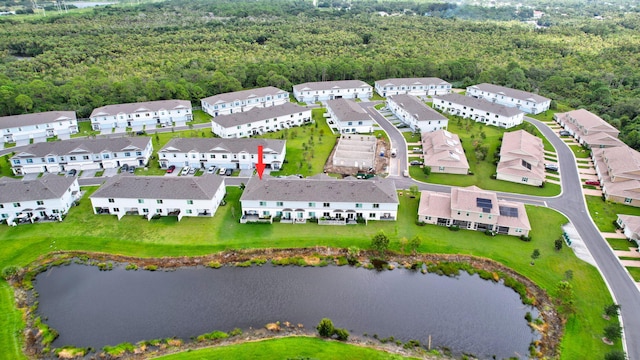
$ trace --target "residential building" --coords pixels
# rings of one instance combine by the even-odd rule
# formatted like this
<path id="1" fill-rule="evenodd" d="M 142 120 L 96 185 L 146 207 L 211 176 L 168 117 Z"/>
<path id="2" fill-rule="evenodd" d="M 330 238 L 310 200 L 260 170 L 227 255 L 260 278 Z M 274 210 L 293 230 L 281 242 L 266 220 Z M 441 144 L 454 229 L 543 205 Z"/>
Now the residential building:
<path id="1" fill-rule="evenodd" d="M 442 129 L 446 129 L 448 125 L 448 119 L 444 116 L 425 104 L 425 103 L 413 95 L 400 94 L 398 95 L 392 95 L 388 96 L 386 101 L 388 109 L 400 120 L 416 132 L 430 132 Z"/>
<path id="2" fill-rule="evenodd" d="M 167 168 L 172 165 L 178 167 L 207 168 L 212 166 L 235 169 L 253 169 L 258 161 L 258 147 L 263 146 L 263 162 L 267 168 L 275 170 L 280 169 L 284 161 L 286 153 L 286 140 L 256 139 L 231 139 L 209 138 L 173 138 L 163 148 L 158 151 L 158 159 L 161 168 Z"/>
<path id="3" fill-rule="evenodd" d="M 516 108 L 526 113 L 533 114 L 538 114 L 549 109 L 551 100 L 548 98 L 533 93 L 492 84 L 484 83 L 467 87 L 466 92 L 467 96 L 485 100 L 491 102 L 510 107 Z"/>
<path id="4" fill-rule="evenodd" d="M 147 130 L 159 127 L 176 126 L 183 126 L 189 121 L 193 120 L 191 101 L 183 100 L 161 100 L 155 101 L 108 105 L 94 109 L 90 115 L 90 119 L 93 130 L 127 129 L 128 128 L 141 130 L 146 127 Z"/>
<path id="5" fill-rule="evenodd" d="M 477 122 L 481 122 L 487 125 L 492 125 L 504 128 L 509 128 L 522 124 L 524 116 L 523 112 L 515 108 L 509 107 L 467 96 L 452 93 L 445 95 L 439 95 L 433 96 L 433 107 L 449 114 L 471 119 Z"/>
<path id="6" fill-rule="evenodd" d="M 48 172 L 55 173 L 74 169 L 78 171 L 84 170 L 117 168 L 123 165 L 147 166 L 153 150 L 151 137 L 126 137 L 120 138 L 74 139 L 69 140 L 32 144 L 22 149 L 9 159 L 14 175 L 23 175 L 31 173 L 39 173 Z"/>
<path id="7" fill-rule="evenodd" d="M 500 150 L 500 159 L 497 168 L 497 179 L 529 185 L 536 186 L 541 186 L 545 180 L 544 151 L 544 146 L 541 139 L 523 130 L 519 130 L 512 132 L 504 132 L 502 143 Z"/>
<path id="8" fill-rule="evenodd" d="M 584 109 L 580 109 L 562 113 L 558 113 L 554 114 L 554 120 L 560 124 L 563 128 L 571 133 L 578 141 L 582 145 L 592 148 L 600 148 L 614 146 L 621 146 L 622 142 L 618 140 L 619 130 L 598 116 Z"/>
<path id="9" fill-rule="evenodd" d="M 491 231 L 495 233 L 517 236 L 528 236 L 531 227 L 523 204 L 498 199 L 496 193 L 483 190 L 475 186 L 463 188 L 451 188 L 451 194 L 428 191 L 422 191 L 418 212 L 418 221 L 443 226 L 457 226 L 461 229 L 465 229 L 481 231 Z"/>
<path id="10" fill-rule="evenodd" d="M 627 239 L 635 242 L 637 247 L 640 242 L 640 216 L 627 215 L 621 214 L 617 214 L 617 218 L 616 223 L 622 230 Z"/>
<path id="11" fill-rule="evenodd" d="M 287 102 L 281 105 L 268 107 L 255 107 L 249 110 L 242 112 L 238 112 L 227 115 L 214 117 L 211 121 L 213 133 L 223 138 L 237 138 L 248 137 L 289 128 L 294 126 L 298 126 L 312 122 L 311 109 L 306 108 L 290 102 Z"/>
<path id="12" fill-rule="evenodd" d="M 370 99 L 373 95 L 373 87 L 362 81 L 358 80 L 343 80 L 339 81 L 309 82 L 292 86 L 295 99 L 300 102 L 312 103 L 320 101 L 323 102 L 329 100 L 342 98 L 349 99 Z"/>
<path id="13" fill-rule="evenodd" d="M 23 222 L 33 222 L 43 220 L 61 220 L 71 207 L 80 197 L 80 191 L 77 177 L 64 177 L 53 174 L 46 174 L 41 177 L 33 180 L 21 180 L 4 177 L 0 177 L 0 221 L 12 225 Z"/>
<path id="14" fill-rule="evenodd" d="M 603 195 L 606 200 L 633 206 L 640 206 L 640 153 L 625 145 L 625 146 L 592 149 L 592 157 L 597 175 L 600 182 Z"/>
<path id="15" fill-rule="evenodd" d="M 200 176 L 178 177 L 156 176 L 137 176 L 119 175 L 109 179 L 97 190 L 90 196 L 94 214 L 105 214 L 116 215 L 119 221 L 124 215 L 142 215 L 149 220 L 156 216 L 177 216 L 178 222 L 184 217 L 213 217 L 226 192 L 224 178 L 220 176 Z"/>
<path id="16" fill-rule="evenodd" d="M 433 95 L 442 95 L 450 93 L 452 88 L 451 84 L 439 78 L 431 77 L 425 78 L 393 78 L 375 81 L 374 83 L 376 92 L 383 97 L 402 94 L 406 94 L 424 98 Z"/>
<path id="17" fill-rule="evenodd" d="M 356 170 L 367 170 L 375 167 L 377 140 L 376 136 L 356 135 L 342 135 L 338 140 L 333 155 L 333 166 L 354 168 Z"/>
<path id="18" fill-rule="evenodd" d="M 2 136 L 0 139 L 0 144 L 7 143 L 16 143 L 20 146 L 32 142 L 45 142 L 47 138 L 57 136 L 67 138 L 71 135 L 78 132 L 78 126 L 75 111 L 50 111 L 46 112 L 0 117 L 0 133 Z"/>
<path id="19" fill-rule="evenodd" d="M 326 101 L 326 105 L 327 113 L 329 116 L 327 120 L 330 127 L 336 127 L 341 134 L 350 133 L 372 133 L 373 129 L 374 121 L 368 113 L 358 104 L 355 101 L 342 98 Z"/>
<path id="20" fill-rule="evenodd" d="M 264 108 L 281 105 L 289 102 L 289 92 L 271 86 L 266 87 L 239 91 L 219 94 L 201 99 L 202 110 L 214 117 L 221 115 L 227 115 L 247 111 L 257 107 Z"/>
<path id="21" fill-rule="evenodd" d="M 242 217 L 241 222 L 264 221 L 272 222 L 274 218 L 280 218 L 282 222 L 296 223 L 305 222 L 309 219 L 318 219 L 320 224 L 341 224 L 356 223 L 357 219 L 361 219 L 365 221 L 374 220 L 396 220 L 398 204 L 397 192 L 393 181 L 381 178 L 376 178 L 369 180 L 343 179 L 336 179 L 324 174 L 320 174 L 309 178 L 275 178 L 266 176 L 261 180 L 254 176 L 249 181 L 240 199 L 242 210 Z"/>
<path id="22" fill-rule="evenodd" d="M 429 166 L 432 173 L 468 174 L 469 169 L 469 165 L 459 138 L 457 135 L 441 129 L 433 132 L 426 132 L 422 133 L 422 146 L 424 157 L 424 166 Z"/>

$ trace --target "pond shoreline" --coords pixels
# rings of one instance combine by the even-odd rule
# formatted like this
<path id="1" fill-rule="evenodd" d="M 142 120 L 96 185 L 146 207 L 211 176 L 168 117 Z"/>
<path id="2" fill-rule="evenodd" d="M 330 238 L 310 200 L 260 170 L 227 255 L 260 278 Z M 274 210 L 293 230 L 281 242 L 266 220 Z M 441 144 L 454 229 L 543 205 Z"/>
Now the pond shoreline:
<path id="1" fill-rule="evenodd" d="M 315 247 L 298 249 L 267 249 L 231 250 L 203 256 L 187 257 L 142 258 L 102 253 L 84 252 L 54 252 L 42 257 L 17 273 L 10 280 L 15 290 L 16 304 L 25 314 L 27 325 L 25 332 L 25 354 L 33 358 L 51 357 L 56 355 L 41 353 L 45 347 L 39 340 L 42 336 L 42 332 L 35 324 L 35 314 L 37 307 L 37 296 L 30 296 L 31 282 L 35 275 L 52 266 L 67 264 L 75 259 L 85 263 L 109 270 L 111 263 L 126 263 L 132 266 L 131 270 L 169 271 L 185 267 L 249 266 L 271 261 L 276 265 L 323 266 L 331 264 L 346 265 L 345 260 L 348 255 L 348 249 Z M 563 332 L 563 320 L 556 311 L 551 298 L 532 281 L 513 270 L 493 260 L 465 255 L 431 254 L 420 254 L 410 255 L 390 254 L 386 259 L 390 265 L 384 269 L 393 270 L 396 266 L 405 268 L 421 269 L 424 273 L 426 267 L 449 263 L 470 265 L 472 269 L 459 268 L 466 272 L 481 271 L 492 273 L 493 281 L 501 281 L 508 277 L 523 285 L 526 290 L 526 295 L 521 294 L 522 302 L 529 301 L 539 310 L 543 325 L 534 327 L 542 337 L 537 343 L 536 357 L 554 358 L 557 354 L 557 348 Z M 315 332 L 311 329 L 302 329 L 282 325 L 282 332 L 274 333 L 265 329 L 253 329 L 240 336 L 222 340 L 207 341 L 203 343 L 190 341 L 180 343 L 178 347 L 172 346 L 154 347 L 152 353 L 156 355 L 199 348 L 232 344 L 284 336 L 313 336 Z M 353 337 L 348 343 L 367 346 L 405 355 L 417 355 L 398 346 L 391 346 L 366 338 Z M 373 268 L 371 259 L 375 257 L 373 253 L 361 250 L 357 257 L 358 266 Z M 126 358 L 139 359 L 152 354 L 144 352 L 143 354 L 128 353 Z"/>

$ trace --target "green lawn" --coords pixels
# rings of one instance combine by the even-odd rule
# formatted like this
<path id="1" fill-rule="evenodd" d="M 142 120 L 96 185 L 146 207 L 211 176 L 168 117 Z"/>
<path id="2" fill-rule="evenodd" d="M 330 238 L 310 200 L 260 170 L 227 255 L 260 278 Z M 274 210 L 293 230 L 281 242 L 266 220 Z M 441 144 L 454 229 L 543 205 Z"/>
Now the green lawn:
<path id="1" fill-rule="evenodd" d="M 211 121 L 212 116 L 201 110 L 194 110 L 193 113 L 193 119 L 190 123 L 189 121 L 188 124 L 193 124 L 210 123 Z"/>
<path id="2" fill-rule="evenodd" d="M 606 238 L 606 240 L 609 244 L 614 250 L 621 250 L 628 251 L 630 247 L 636 247 L 636 243 L 628 240 L 629 239 L 610 238 Z"/>
<path id="3" fill-rule="evenodd" d="M 4 156 L 0 157 L 0 176 L 5 176 L 14 178 L 16 177 L 13 173 L 11 169 L 11 166 L 9 162 L 9 158 L 13 155 L 11 153 Z"/>
<path id="4" fill-rule="evenodd" d="M 557 105 L 557 109 L 555 110 L 548 110 L 536 115 L 531 114 L 527 114 L 528 117 L 531 117 L 544 122 L 554 122 L 553 118 L 554 114 L 559 112 L 560 113 L 567 112 L 572 110 L 573 109 L 563 104 L 558 103 Z"/>
<path id="5" fill-rule="evenodd" d="M 583 158 L 582 159 L 591 157 L 590 156 L 590 150 L 584 148 L 580 145 L 569 145 L 570 148 L 573 152 L 576 158 L 577 159 Z"/>
<path id="6" fill-rule="evenodd" d="M 640 216 L 640 208 L 622 204 L 605 201 L 600 197 L 596 196 L 586 196 L 586 201 L 591 217 L 600 231 L 607 232 L 613 232 L 617 229 L 614 223 L 617 218 L 617 214 L 635 215 Z"/>
<path id="7" fill-rule="evenodd" d="M 561 189 L 560 185 L 547 183 L 542 188 L 528 185 L 514 183 L 490 178 L 496 173 L 496 165 L 494 161 L 494 156 L 501 142 L 505 129 L 487 125 L 467 119 L 462 119 L 458 117 L 450 116 L 448 130 L 460 137 L 470 167 L 470 171 L 474 175 L 462 175 L 434 173 L 427 177 L 421 168 L 411 167 L 410 172 L 411 177 L 417 180 L 431 183 L 458 186 L 468 186 L 475 185 L 483 189 L 542 196 L 554 196 L 559 194 Z M 477 160 L 474 142 L 478 142 L 488 148 L 485 160 Z M 551 147 L 550 151 L 554 151 L 552 145 L 531 125 L 526 123 L 508 130 L 513 131 L 518 130 L 526 126 L 541 137 L 544 143 Z"/>
<path id="8" fill-rule="evenodd" d="M 407 142 L 408 143 L 416 143 L 421 141 L 421 134 L 416 132 L 402 132 L 402 134 Z"/>
<path id="9" fill-rule="evenodd" d="M 78 133 L 74 134 L 71 135 L 72 138 L 79 137 L 83 137 L 100 134 L 100 131 L 96 131 L 92 129 L 91 122 L 89 121 L 84 121 L 80 122 L 79 120 L 78 125 Z"/>
<path id="10" fill-rule="evenodd" d="M 470 231 L 451 232 L 446 228 L 435 226 L 418 226 L 414 224 L 419 200 L 401 196 L 397 222 L 371 222 L 367 225 L 324 227 L 313 224 L 275 224 L 268 226 L 241 225 L 237 221 L 241 209 L 239 203 L 240 189 L 228 187 L 227 205 L 220 207 L 214 218 L 184 218 L 180 223 L 173 217 L 148 221 L 139 216 L 126 216 L 119 222 L 115 216 L 93 215 L 87 196 L 96 188 L 89 188 L 79 206 L 72 208 L 67 218 L 61 223 L 34 224 L 15 227 L 0 227 L 0 268 L 10 265 L 24 266 L 51 250 L 83 250 L 146 257 L 181 256 L 201 255 L 224 250 L 246 248 L 277 248 L 326 246 L 343 248 L 354 245 L 364 249 L 368 248 L 373 235 L 382 229 L 392 240 L 390 249 L 399 250 L 399 239 L 420 235 L 423 240 L 419 251 L 431 253 L 460 253 L 491 258 L 512 268 L 533 280 L 553 296 L 558 281 L 562 280 L 567 270 L 572 270 L 577 314 L 569 318 L 562 346 L 563 359 L 603 358 L 605 352 L 611 350 L 599 340 L 605 324 L 600 314 L 604 305 L 611 302 L 611 298 L 596 269 L 579 259 L 566 247 L 558 252 L 554 250 L 554 242 L 561 234 L 561 225 L 567 222 L 566 217 L 549 209 L 528 206 L 527 210 L 533 230 L 531 242 L 524 242 L 514 237 L 502 236 L 488 237 L 482 233 Z M 17 354 L 15 329 L 21 326 L 19 317 L 12 317 L 0 332 L 0 349 Z M 16 314 L 10 302 L 4 301 L 0 303 L 0 314 Z M 532 267 L 529 256 L 535 248 L 541 249 L 541 256 Z M 6 288 L 6 283 L 0 281 L 0 289 Z M 130 229 L 136 229 L 134 236 Z"/>
<path id="11" fill-rule="evenodd" d="M 640 268 L 636 267 L 626 267 L 627 270 L 635 281 L 638 282 L 640 282 Z"/>
<path id="12" fill-rule="evenodd" d="M 285 338 L 265 340 L 243 344 L 204 349 L 160 357 L 156 359 L 169 360 L 185 360 L 218 359 L 251 360 L 255 359 L 270 360 L 293 359 L 319 359 L 326 360 L 359 359 L 376 360 L 409 359 L 399 355 L 353 345 L 346 344 L 335 341 L 326 341 L 318 338 L 302 337 Z"/>

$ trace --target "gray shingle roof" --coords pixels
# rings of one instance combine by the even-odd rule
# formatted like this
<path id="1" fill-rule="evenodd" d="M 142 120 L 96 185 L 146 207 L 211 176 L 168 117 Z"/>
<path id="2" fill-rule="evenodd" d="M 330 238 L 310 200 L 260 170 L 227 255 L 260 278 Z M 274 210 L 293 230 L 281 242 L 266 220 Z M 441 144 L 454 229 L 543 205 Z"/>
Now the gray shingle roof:
<path id="1" fill-rule="evenodd" d="M 416 97 L 412 95 L 403 94 L 393 95 L 387 97 L 390 99 L 415 117 L 419 121 L 427 121 L 448 120 L 446 117 L 434 110 L 428 106 L 423 102 Z"/>
<path id="2" fill-rule="evenodd" d="M 95 192 L 89 198 L 107 198 L 164 199 L 207 200 L 213 199 L 214 196 L 219 187 L 224 184 L 224 177 L 208 175 L 202 176 L 181 176 L 177 177 L 157 176 L 133 176 L 124 174 L 116 176 L 111 178 Z"/>
<path id="3" fill-rule="evenodd" d="M 327 108 L 331 109 L 338 119 L 340 121 L 352 121 L 371 120 L 371 118 L 367 112 L 358 104 L 354 100 L 342 99 L 327 100 L 326 104 Z"/>
<path id="4" fill-rule="evenodd" d="M 43 124 L 59 121 L 77 120 L 75 111 L 50 111 L 46 112 L 0 117 L 0 129 L 12 128 L 22 126 L 27 126 Z"/>
<path id="5" fill-rule="evenodd" d="M 66 177 L 53 174 L 46 174 L 41 177 L 34 180 L 23 181 L 6 177 L 0 178 L 0 203 L 54 199 L 60 199 L 77 178 L 73 177 Z"/>
<path id="6" fill-rule="evenodd" d="M 343 89 L 358 88 L 367 87 L 371 88 L 372 87 L 365 82 L 360 80 L 344 80 L 340 81 L 333 81 L 315 82 L 311 82 L 295 85 L 293 87 L 294 90 L 299 92 L 302 91 L 328 90 L 337 89 Z"/>
<path id="7" fill-rule="evenodd" d="M 210 104 L 223 103 L 227 103 L 235 101 L 241 101 L 249 99 L 258 98 L 263 97 L 269 95 L 275 96 L 281 94 L 287 94 L 287 92 L 278 88 L 270 86 L 271 87 L 265 87 L 252 89 L 233 92 L 219 94 L 208 97 L 200 100 Z"/>
<path id="8" fill-rule="evenodd" d="M 108 105 L 94 109 L 90 116 L 92 118 L 98 116 L 111 116 L 123 113 L 124 114 L 129 114 L 139 112 L 143 112 L 167 110 L 186 109 L 191 109 L 192 107 L 190 101 L 186 100 L 161 100 L 157 101 L 143 102 Z"/>
<path id="9" fill-rule="evenodd" d="M 398 86 L 431 85 L 449 85 L 451 84 L 439 78 L 433 77 L 427 77 L 425 78 L 392 78 L 380 80 L 376 81 L 377 84 L 383 87 L 388 86 Z"/>
<path id="10" fill-rule="evenodd" d="M 513 117 L 523 112 L 514 107 L 509 107 L 483 100 L 467 96 L 460 95 L 455 93 L 443 95 L 434 95 L 433 97 L 434 101 L 439 100 L 444 100 L 448 102 L 454 103 L 480 110 L 504 116 Z"/>
<path id="11" fill-rule="evenodd" d="M 367 180 L 350 180 L 344 179 L 340 180 L 321 174 L 321 175 L 303 179 L 295 178 L 275 178 L 265 175 L 261 181 L 258 177 L 253 177 L 247 184 L 240 200 L 279 201 L 304 201 L 327 202 L 357 202 L 380 203 L 399 203 L 394 182 L 388 179 L 378 178 Z"/>
<path id="12" fill-rule="evenodd" d="M 266 107 L 255 107 L 247 111 L 213 117 L 211 121 L 218 124 L 223 127 L 228 128 L 240 125 L 248 124 L 256 121 L 260 121 L 287 115 L 299 113 L 305 111 L 309 111 L 309 109 L 293 103 L 287 102 L 281 105 Z"/>
<path id="13" fill-rule="evenodd" d="M 231 138 L 227 139 L 217 138 L 173 138 L 163 148 L 158 151 L 160 153 L 186 153 L 192 151 L 196 151 L 201 153 L 214 152 L 220 152 L 239 153 L 244 151 L 250 153 L 257 153 L 257 146 L 262 145 L 265 152 L 269 149 L 281 154 L 285 148 L 286 140 L 256 139 L 257 138 L 244 139 L 239 139 Z M 221 147 L 224 150 L 216 150 Z"/>
<path id="14" fill-rule="evenodd" d="M 475 85 L 469 87 L 472 88 L 476 88 L 482 91 L 497 94 L 503 94 L 510 97 L 517 99 L 539 103 L 545 102 L 551 100 L 547 98 L 540 95 L 524 91 L 501 86 L 487 83 L 483 83 Z"/>
<path id="15" fill-rule="evenodd" d="M 18 158 L 27 157 L 43 157 L 49 155 L 53 155 L 62 156 L 74 153 L 99 153 L 103 151 L 112 152 L 120 152 L 126 149 L 133 151 L 144 150 L 151 141 L 151 137 L 126 137 L 124 138 L 108 138 L 86 139 L 74 139 L 62 141 L 36 143 L 29 145 L 24 148 L 14 156 Z"/>

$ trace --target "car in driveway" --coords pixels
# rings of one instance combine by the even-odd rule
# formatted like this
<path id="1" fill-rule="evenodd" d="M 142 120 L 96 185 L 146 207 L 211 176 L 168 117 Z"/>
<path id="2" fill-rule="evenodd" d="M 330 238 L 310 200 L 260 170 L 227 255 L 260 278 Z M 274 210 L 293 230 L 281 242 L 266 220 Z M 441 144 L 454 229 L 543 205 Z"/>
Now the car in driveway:
<path id="1" fill-rule="evenodd" d="M 190 171 L 190 167 L 189 166 L 185 166 L 184 169 L 183 167 L 180 173 L 181 176 L 185 176 L 188 175 L 189 171 Z"/>
<path id="2" fill-rule="evenodd" d="M 174 172 L 176 167 L 175 165 L 170 165 L 167 169 L 167 171 L 166 172 L 170 174 Z"/>
<path id="3" fill-rule="evenodd" d="M 585 183 L 586 185 L 599 186 L 601 185 L 599 181 L 597 180 L 589 180 L 585 181 Z"/>
<path id="4" fill-rule="evenodd" d="M 196 173 L 197 169 L 195 168 L 190 168 L 188 172 L 189 175 L 192 175 Z"/>
<path id="5" fill-rule="evenodd" d="M 554 164 L 545 164 L 545 170 L 552 171 L 558 171 L 558 165 Z"/>
<path id="6" fill-rule="evenodd" d="M 129 168 L 128 172 L 131 174 L 133 174 L 135 171 L 136 167 L 134 166 L 129 166 Z"/>
<path id="7" fill-rule="evenodd" d="M 227 168 L 225 172 L 226 177 L 227 176 L 231 176 L 233 172 L 234 171 L 230 168 Z"/>
<path id="8" fill-rule="evenodd" d="M 227 168 L 221 168 L 223 167 L 219 168 L 219 175 L 225 175 L 226 169 Z"/>
<path id="9" fill-rule="evenodd" d="M 77 170 L 75 169 L 70 169 L 67 173 L 66 175 L 69 177 L 76 176 L 77 172 Z"/>
<path id="10" fill-rule="evenodd" d="M 570 132 L 565 130 L 561 130 L 559 133 L 560 136 L 571 136 L 571 133 Z"/>
<path id="11" fill-rule="evenodd" d="M 216 166 L 210 166 L 207 170 L 207 174 L 215 174 L 216 170 L 217 170 Z"/>
<path id="12" fill-rule="evenodd" d="M 418 160 L 412 160 L 410 163 L 410 165 L 414 166 L 419 165 L 423 165 L 423 162 Z"/>
<path id="13" fill-rule="evenodd" d="M 123 172 L 127 172 L 129 168 L 128 164 L 123 164 L 125 165 L 122 165 L 120 169 L 122 173 Z"/>

